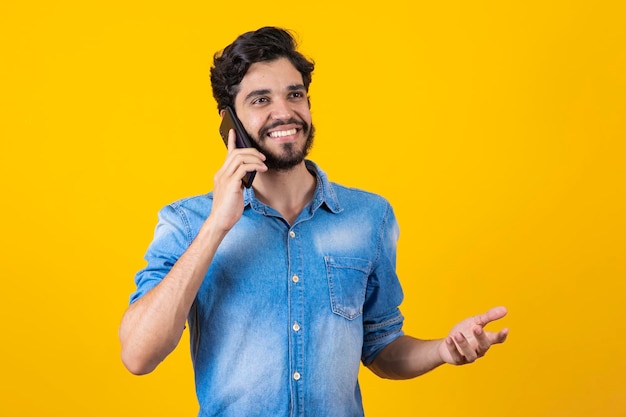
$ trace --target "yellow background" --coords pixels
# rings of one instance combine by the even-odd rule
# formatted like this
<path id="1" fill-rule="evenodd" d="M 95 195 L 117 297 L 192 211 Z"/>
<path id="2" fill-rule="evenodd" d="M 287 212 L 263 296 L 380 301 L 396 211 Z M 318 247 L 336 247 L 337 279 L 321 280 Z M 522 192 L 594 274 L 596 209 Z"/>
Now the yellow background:
<path id="1" fill-rule="evenodd" d="M 209 191 L 226 151 L 217 133 L 219 120 L 207 77 L 213 53 L 241 33 L 268 24 L 295 29 L 303 52 L 317 61 L 311 92 L 317 142 L 311 156 L 338 182 L 379 192 L 393 203 L 401 226 L 398 268 L 407 295 L 403 307 L 408 333 L 428 338 L 443 336 L 456 321 L 501 303 L 511 310 L 500 325 L 512 328 L 508 343 L 493 348 L 487 357 L 468 367 L 445 367 L 413 381 L 382 381 L 364 371 L 361 378 L 367 416 L 626 416 L 625 236 L 626 14 L 622 1 L 419 1 L 351 2 L 67 1 L 3 1 L 0 5 L 0 85 L 1 271 L 0 416 L 192 416 L 197 412 L 187 340 L 152 374 L 134 378 L 120 364 L 117 328 L 154 227 L 158 209 L 172 200 Z"/>

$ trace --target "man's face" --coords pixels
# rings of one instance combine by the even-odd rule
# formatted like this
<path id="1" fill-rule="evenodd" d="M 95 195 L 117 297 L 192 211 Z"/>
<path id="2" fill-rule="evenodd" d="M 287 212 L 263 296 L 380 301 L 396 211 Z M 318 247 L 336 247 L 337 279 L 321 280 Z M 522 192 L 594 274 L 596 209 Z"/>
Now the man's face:
<path id="1" fill-rule="evenodd" d="M 239 91 L 235 99 L 235 110 L 244 127 L 249 134 L 254 144 L 266 157 L 265 162 L 269 169 L 287 170 L 299 164 L 303 161 L 312 145 L 314 129 L 312 125 L 308 99 L 301 75 L 286 57 L 271 61 L 252 64 L 239 85 Z"/>

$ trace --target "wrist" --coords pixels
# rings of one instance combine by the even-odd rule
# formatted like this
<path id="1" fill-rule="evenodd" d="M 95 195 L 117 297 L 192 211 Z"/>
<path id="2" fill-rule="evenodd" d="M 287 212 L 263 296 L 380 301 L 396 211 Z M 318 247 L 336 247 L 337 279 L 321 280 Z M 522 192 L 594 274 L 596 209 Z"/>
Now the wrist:
<path id="1" fill-rule="evenodd" d="M 225 223 L 220 221 L 215 215 L 211 214 L 205 221 L 201 227 L 198 233 L 198 237 L 209 240 L 210 241 L 214 240 L 221 241 L 226 235 L 232 227 Z"/>

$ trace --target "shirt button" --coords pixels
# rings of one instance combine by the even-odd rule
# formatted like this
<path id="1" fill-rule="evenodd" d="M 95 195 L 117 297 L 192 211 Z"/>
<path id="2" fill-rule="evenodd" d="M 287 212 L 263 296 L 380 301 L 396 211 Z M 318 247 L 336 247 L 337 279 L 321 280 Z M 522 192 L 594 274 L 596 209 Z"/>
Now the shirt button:
<path id="1" fill-rule="evenodd" d="M 289 233 L 289 236 L 292 238 L 294 238 L 296 234 L 295 233 L 292 229 Z"/>
<path id="2" fill-rule="evenodd" d="M 300 373 L 296 371 L 293 375 L 293 379 L 297 381 L 301 378 L 301 374 Z"/>
<path id="3" fill-rule="evenodd" d="M 299 277 L 297 275 L 293 275 L 292 280 L 294 283 L 298 283 L 299 281 Z"/>
<path id="4" fill-rule="evenodd" d="M 299 323 L 295 322 L 292 327 L 294 331 L 298 332 L 299 331 L 301 327 L 300 327 Z"/>

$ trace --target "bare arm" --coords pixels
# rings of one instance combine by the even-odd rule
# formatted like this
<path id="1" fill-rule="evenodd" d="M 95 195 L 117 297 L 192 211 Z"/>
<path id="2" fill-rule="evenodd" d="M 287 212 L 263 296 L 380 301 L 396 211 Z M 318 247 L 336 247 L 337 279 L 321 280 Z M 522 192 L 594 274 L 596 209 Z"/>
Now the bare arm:
<path id="1" fill-rule="evenodd" d="M 401 336 L 383 349 L 369 366 L 370 370 L 380 377 L 390 379 L 408 379 L 416 377 L 425 373 L 443 364 L 438 352 L 438 346 L 441 340 L 422 340 L 407 336 Z"/>
<path id="2" fill-rule="evenodd" d="M 484 327 L 489 323 L 505 316 L 508 311 L 503 307 L 496 307 L 483 314 L 466 319 L 455 326 L 446 338 L 435 340 L 422 340 L 407 336 L 403 336 L 397 339 L 384 348 L 369 366 L 370 370 L 380 377 L 391 379 L 407 379 L 419 376 L 445 363 L 460 365 L 470 363 L 483 356 L 492 345 L 504 342 L 508 334 L 508 329 L 503 329 L 496 333 L 484 331 Z"/>
<path id="3" fill-rule="evenodd" d="M 214 180 L 214 198 L 211 213 L 201 228 L 195 239 L 160 283 L 128 308 L 123 316 L 119 331 L 119 335 L 122 347 L 121 356 L 123 363 L 132 374 L 145 374 L 151 372 L 177 345 L 182 335 L 187 317 L 197 293 L 222 239 L 240 218 L 243 212 L 243 192 L 241 180 L 248 170 L 267 171 L 263 162 L 264 156 L 254 149 L 235 150 L 234 137 L 232 132 L 229 137 L 228 155 L 223 166 L 216 174 Z"/>
<path id="4" fill-rule="evenodd" d="M 216 229 L 211 220 L 207 220 L 194 241 L 162 281 L 153 289 L 129 307 L 122 319 L 119 331 L 122 347 L 121 358 L 128 370 L 135 374 L 143 374 L 151 372 L 177 345 L 181 337 L 190 308 L 220 242 L 225 234 Z"/>

